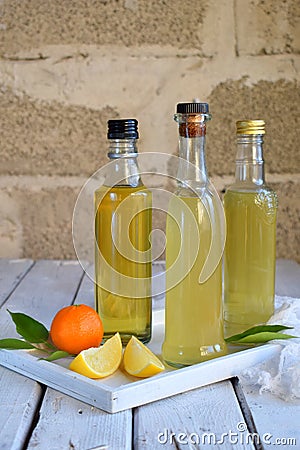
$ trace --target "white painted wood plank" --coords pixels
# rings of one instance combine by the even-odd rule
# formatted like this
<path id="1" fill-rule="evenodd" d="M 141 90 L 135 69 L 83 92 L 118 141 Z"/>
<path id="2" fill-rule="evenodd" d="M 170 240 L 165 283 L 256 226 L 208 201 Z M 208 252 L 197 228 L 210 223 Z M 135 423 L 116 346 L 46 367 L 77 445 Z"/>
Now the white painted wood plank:
<path id="1" fill-rule="evenodd" d="M 94 308 L 95 308 L 95 301 L 94 286 L 94 282 L 90 279 L 88 275 L 85 274 L 76 297 L 74 303 L 79 304 L 83 303 Z"/>
<path id="2" fill-rule="evenodd" d="M 34 381 L 4 368 L 0 366 L 0 437 L 1 449 L 22 449 L 32 422 L 35 412 L 37 406 L 42 394 L 41 387 Z M 0 304 L 4 303 L 6 299 L 19 283 L 22 283 L 22 279 L 33 265 L 33 261 L 29 260 L 12 260 L 2 259 L 0 262 Z"/>
<path id="3" fill-rule="evenodd" d="M 266 440 L 262 443 L 266 448 L 269 446 L 273 449 L 277 449 L 281 448 L 288 449 L 293 449 L 300 448 L 300 401 L 296 401 L 290 402 L 282 400 L 268 393 L 259 394 L 257 390 L 247 387 L 243 387 L 243 391 L 255 422 L 258 433 Z M 290 440 L 288 444 L 288 439 Z"/>
<path id="4" fill-rule="evenodd" d="M 165 271 L 165 261 L 157 261 L 153 263 L 152 270 L 152 272 L 153 292 L 161 292 L 160 294 L 153 296 L 152 301 L 152 305 L 154 310 L 157 309 L 164 309 L 165 307 L 165 275 L 158 277 L 156 277 L 156 275 L 163 274 Z"/>
<path id="5" fill-rule="evenodd" d="M 260 362 L 275 355 L 280 349 L 279 345 L 268 344 L 257 348 L 249 349 L 178 370 L 168 369 L 164 372 L 152 378 L 139 380 L 124 373 L 120 370 L 110 377 L 100 380 L 92 380 L 68 370 L 69 361 L 60 361 L 53 363 L 39 360 L 32 352 L 0 350 L 0 364 L 40 381 L 49 386 L 110 412 L 117 412 L 187 391 L 238 375 L 242 369 Z M 154 327 L 153 338 L 149 345 L 156 354 L 160 352 L 163 335 L 163 322 Z M 159 310 L 153 317 L 159 316 Z"/>
<path id="6" fill-rule="evenodd" d="M 42 394 L 42 390 L 40 385 L 32 380 L 24 377 L 0 366 L 0 446 L 2 450 L 23 449 L 24 443 L 30 429 L 34 415 Z"/>
<path id="7" fill-rule="evenodd" d="M 30 446 L 34 447 L 34 443 L 38 443 L 43 433 L 44 435 L 43 439 L 44 439 L 42 448 L 53 448 L 53 441 L 49 441 L 48 429 L 50 424 L 50 429 L 55 431 L 53 432 L 54 440 L 57 433 L 57 417 L 61 420 L 60 424 L 64 429 L 65 437 L 69 439 L 68 442 L 71 443 L 70 448 L 74 443 L 78 446 L 73 448 L 88 448 L 97 446 L 103 442 L 99 442 L 98 437 L 91 444 L 87 441 L 87 446 L 85 447 L 84 441 L 78 441 L 83 432 L 77 434 L 77 427 L 79 430 L 80 426 L 72 428 L 72 423 L 77 422 L 74 418 L 74 403 L 78 406 L 79 405 L 87 409 L 88 413 L 84 413 L 85 420 L 80 420 L 80 425 L 84 430 L 88 429 L 90 433 L 95 431 L 94 412 L 95 410 L 97 414 L 97 426 L 100 429 L 104 429 L 110 430 L 111 435 L 118 434 L 118 428 L 126 431 L 128 426 L 131 430 L 131 416 L 128 416 L 129 411 L 124 412 L 111 415 L 107 414 L 92 407 L 85 405 L 82 403 L 70 398 L 51 389 L 47 389 L 45 400 L 45 402 L 42 407 L 43 411 L 48 412 L 45 416 L 42 414 L 41 418 L 45 417 L 48 418 L 49 423 L 43 419 L 39 421 L 38 425 L 30 442 Z M 83 281 L 82 287 L 82 291 L 79 292 L 75 301 L 93 305 L 93 285 L 88 279 Z M 47 405 L 55 403 L 57 401 L 52 399 L 56 396 L 61 397 L 60 403 L 62 406 L 59 417 L 55 413 L 51 413 Z M 117 447 L 117 441 L 110 441 L 115 443 L 110 447 L 117 450 L 130 447 L 125 447 L 122 443 L 121 447 Z M 121 419 L 121 425 L 111 419 L 117 416 Z M 156 447 L 152 446 L 146 448 L 162 448 L 161 443 Z M 191 391 L 184 395 L 190 396 L 192 393 L 200 391 Z M 70 417 L 71 426 L 65 417 Z M 124 431 L 123 439 L 129 433 Z M 134 391 L 132 391 L 130 396 L 134 396 Z M 72 430 L 70 433 L 65 431 L 69 429 Z M 46 447 L 46 440 L 50 446 Z M 188 448 L 185 444 L 182 448 Z M 156 405 L 154 403 L 146 406 Z M 107 440 L 111 439 L 109 434 Z M 83 416 L 79 411 L 78 415 Z M 50 272 L 55 274 L 55 270 Z M 234 449 L 238 448 L 235 444 Z M 52 285 L 51 282 L 46 285 Z M 165 402 L 156 402 L 160 404 Z M 167 412 L 165 416 L 169 416 Z M 98 417 L 98 412 L 101 415 Z M 168 408 L 169 412 L 170 414 L 170 408 Z M 56 448 L 63 448 L 61 446 Z M 144 446 L 139 448 L 145 448 Z M 234 433 L 235 429 L 232 430 Z M 195 415 L 197 417 L 196 412 Z"/>
<path id="8" fill-rule="evenodd" d="M 277 295 L 283 296 L 300 297 L 300 265 L 296 261 L 283 259 L 278 259 L 276 262 L 276 277 L 275 290 Z M 153 264 L 153 275 L 164 272 L 165 268 L 165 261 L 158 261 Z M 164 306 L 164 295 L 154 297 L 154 304 L 156 304 L 163 308 Z M 162 278 L 159 283 L 162 283 L 162 289 L 163 287 Z"/>
<path id="9" fill-rule="evenodd" d="M 56 312 L 62 307 L 72 303 L 82 276 L 83 272 L 79 263 L 72 261 L 54 261 L 46 260 L 37 262 L 16 289 L 5 304 L 5 307 L 14 312 L 22 312 L 32 316 L 43 323 L 48 329 Z M 2 308 L 0 311 L 0 338 L 7 337 L 14 337 L 10 334 L 14 333 L 14 325 L 6 311 Z"/>
<path id="10" fill-rule="evenodd" d="M 28 449 L 58 450 L 67 449 L 85 450 L 105 445 L 110 449 L 119 450 L 131 450 L 132 438 L 132 421 L 131 410 L 112 415 L 74 399 L 66 396 L 54 390 L 49 389 L 41 407 L 39 421 L 35 429 L 29 442 Z"/>
<path id="11" fill-rule="evenodd" d="M 253 443 L 247 443 L 245 437 L 248 432 L 244 419 L 232 387 L 230 381 L 225 381 L 160 401 L 137 408 L 134 412 L 134 450 L 162 449 L 198 449 L 210 449 L 229 450 L 254 449 Z M 238 431 L 242 427 L 244 432 Z M 230 436 L 230 432 L 236 434 Z"/>
<path id="12" fill-rule="evenodd" d="M 292 449 L 300 448 L 300 401 L 284 401 L 266 392 L 259 394 L 258 388 L 244 385 L 243 388 L 246 400 L 249 406 L 256 425 L 256 427 L 261 436 L 265 436 L 267 442 L 264 443 L 265 448 L 271 447 L 275 449 L 279 448 Z M 300 297 L 300 265 L 294 261 L 279 259 L 276 265 L 276 295 L 285 296 Z M 288 443 L 288 439 L 295 440 Z M 275 439 L 280 439 L 277 443 Z"/>
<path id="13" fill-rule="evenodd" d="M 129 410 L 111 415 L 93 406 L 88 405 L 63 394 L 55 390 L 48 388 L 46 391 L 40 414 L 38 423 L 30 440 L 28 448 L 39 448 L 52 450 L 65 448 L 82 449 L 94 448 L 104 444 L 108 445 L 110 449 L 123 450 L 131 450 L 132 440 L 132 412 Z M 94 307 L 94 286 L 92 281 L 85 275 L 75 300 L 75 303 L 84 303 Z M 75 379 L 74 384 L 75 389 L 78 388 L 78 379 Z M 84 377 L 80 377 L 86 382 L 89 380 Z M 76 377 L 75 373 L 69 372 L 71 377 L 73 375 Z M 93 386 L 91 389 L 91 396 L 93 393 Z"/>
<path id="14" fill-rule="evenodd" d="M 296 297 L 300 295 L 300 266 L 297 262 L 292 260 L 278 259 L 276 263 L 276 294 Z M 89 294 L 87 295 L 88 300 L 86 304 L 93 306 L 94 304 L 93 283 L 86 274 L 85 278 L 86 288 L 82 291 Z M 159 282 L 155 279 L 155 275 L 165 272 L 165 261 L 160 260 L 153 263 L 152 271 L 154 278 L 154 283 Z M 154 309 L 163 309 L 164 305 L 164 294 L 155 296 L 154 301 Z M 155 288 L 156 292 L 159 289 L 164 290 L 163 278 L 159 278 L 160 287 Z"/>
<path id="15" fill-rule="evenodd" d="M 243 368 L 247 367 L 274 356 L 279 350 L 280 346 L 271 344 L 258 348 L 250 349 L 237 353 L 229 355 L 177 370 L 168 369 L 152 378 L 150 378 L 133 383 L 124 384 L 115 389 L 113 397 L 113 407 L 112 412 L 121 410 L 130 407 L 134 407 L 198 388 L 204 386 L 237 376 Z"/>
<path id="16" fill-rule="evenodd" d="M 34 264 L 32 260 L 26 259 L 20 260 L 16 260 L 0 259 L 0 306 L 2 305 L 10 294 L 30 268 Z"/>
<path id="17" fill-rule="evenodd" d="M 57 310 L 61 307 L 71 303 L 74 297 L 83 272 L 77 262 L 40 261 L 35 264 L 22 280 L 0 310 L 0 338 L 17 336 L 14 325 L 6 310 L 8 308 L 13 311 L 19 311 L 33 316 L 49 327 L 52 318 Z M 4 448 L 14 449 L 23 448 L 25 438 L 31 426 L 33 417 L 41 396 L 41 388 L 39 384 L 18 374 L 7 370 L 1 367 L 0 412 L 0 441 Z M 10 351 L 12 357 L 15 351 Z M 11 411 L 9 405 L 13 405 Z"/>
<path id="18" fill-rule="evenodd" d="M 86 275 L 85 275 L 77 297 L 75 301 L 77 303 L 84 303 L 88 305 L 93 307 L 95 306 L 94 297 L 94 282 Z M 153 284 L 155 285 L 154 289 L 157 293 L 157 291 L 164 291 L 165 287 L 165 281 L 164 277 L 156 278 L 155 275 L 164 273 L 165 267 L 165 261 L 157 261 L 152 265 Z M 154 310 L 164 309 L 165 303 L 165 294 L 163 293 L 153 297 L 152 305 Z M 88 272 L 93 273 L 93 268 Z"/>
<path id="19" fill-rule="evenodd" d="M 275 288 L 276 294 L 281 296 L 300 297 L 300 265 L 296 261 L 290 260 L 278 259 L 276 263 L 276 283 Z"/>
<path id="20" fill-rule="evenodd" d="M 114 390 L 108 386 L 99 382 L 80 375 L 61 366 L 55 362 L 53 363 L 37 359 L 44 354 L 34 355 L 30 352 L 22 351 L 0 350 L 0 364 L 25 376 L 35 380 L 66 394 L 95 406 L 97 406 L 107 411 L 111 411 L 114 394 Z M 71 363 L 71 357 L 62 362 L 67 366 Z"/>

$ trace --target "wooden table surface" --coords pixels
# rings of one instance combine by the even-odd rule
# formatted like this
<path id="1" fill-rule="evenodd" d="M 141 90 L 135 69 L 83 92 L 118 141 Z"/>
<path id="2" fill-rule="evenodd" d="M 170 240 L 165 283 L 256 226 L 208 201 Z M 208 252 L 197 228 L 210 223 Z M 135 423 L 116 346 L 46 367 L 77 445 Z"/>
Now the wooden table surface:
<path id="1" fill-rule="evenodd" d="M 122 412 L 111 414 L 81 402 L 12 371 L 0 366 L 0 449 L 47 449 L 54 450 L 74 449 L 78 450 L 99 449 L 125 450 L 138 449 L 214 449 L 229 450 L 272 448 L 300 449 L 300 402 L 285 402 L 265 393 L 261 395 L 242 387 L 238 379 L 231 379 Z M 0 260 L 0 338 L 14 335 L 14 327 L 5 309 L 24 312 L 36 317 L 35 312 L 39 312 L 38 319 L 49 327 L 56 310 L 73 302 L 93 304 L 93 286 L 76 261 Z M 300 296 L 300 266 L 291 261 L 279 260 L 277 264 L 276 292 L 281 295 Z M 158 297 L 155 301 L 154 308 L 163 307 L 163 299 Z M 258 432 L 262 443 L 255 436 L 253 444 L 247 435 Z M 162 270 L 159 263 L 155 270 Z"/>

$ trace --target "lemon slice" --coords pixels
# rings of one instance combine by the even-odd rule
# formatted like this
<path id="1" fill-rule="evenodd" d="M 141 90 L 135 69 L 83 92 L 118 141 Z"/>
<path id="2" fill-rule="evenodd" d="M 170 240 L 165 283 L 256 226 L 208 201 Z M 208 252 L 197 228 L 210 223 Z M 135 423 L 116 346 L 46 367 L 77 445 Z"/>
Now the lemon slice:
<path id="1" fill-rule="evenodd" d="M 152 376 L 164 370 L 165 368 L 161 361 L 142 343 L 136 337 L 132 336 L 125 349 L 123 360 L 124 368 L 128 374 L 143 378 Z"/>
<path id="2" fill-rule="evenodd" d="M 109 339 L 99 348 L 94 347 L 81 351 L 74 359 L 69 366 L 70 369 L 80 374 L 94 379 L 107 377 L 115 372 L 118 368 L 122 359 L 122 345 L 119 333 L 117 333 Z"/>

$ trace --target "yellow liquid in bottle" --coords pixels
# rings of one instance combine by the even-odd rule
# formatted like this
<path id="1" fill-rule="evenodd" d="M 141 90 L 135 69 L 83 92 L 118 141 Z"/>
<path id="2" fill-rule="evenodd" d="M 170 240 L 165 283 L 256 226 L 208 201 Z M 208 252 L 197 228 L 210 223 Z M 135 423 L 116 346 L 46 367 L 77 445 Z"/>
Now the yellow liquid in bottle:
<path id="1" fill-rule="evenodd" d="M 127 343 L 133 334 L 144 343 L 150 341 L 151 334 L 151 260 L 144 262 L 143 257 L 137 252 L 133 255 L 132 251 L 137 251 L 144 252 L 150 249 L 149 235 L 151 231 L 151 192 L 146 190 L 144 186 L 135 187 L 119 186 L 111 187 L 103 186 L 95 192 L 95 236 L 98 247 L 110 269 L 100 260 L 97 248 L 95 254 L 96 289 L 95 293 L 96 301 L 96 309 L 102 319 L 104 330 L 104 338 L 107 339 L 119 331 L 123 343 Z M 138 278 L 145 278 L 142 284 L 138 284 Z M 110 267 L 116 271 L 111 271 Z"/>
<path id="2" fill-rule="evenodd" d="M 225 334 L 229 336 L 243 331 L 252 326 L 266 322 L 274 312 L 275 259 L 276 255 L 276 221 L 277 199 L 276 193 L 266 187 L 256 192 L 248 192 L 229 190 L 225 194 L 224 199 L 227 227 L 227 235 L 224 262 L 224 302 Z"/>
<path id="3" fill-rule="evenodd" d="M 210 218 L 201 200 L 196 197 L 175 197 L 170 201 L 168 213 L 166 233 L 167 239 L 166 262 L 166 285 L 167 289 L 178 281 L 177 285 L 166 292 L 165 337 L 162 351 L 164 360 L 170 365 L 177 367 L 183 367 L 226 354 L 226 346 L 223 338 L 222 281 L 221 263 L 218 264 L 214 272 L 206 282 L 199 284 L 199 276 L 209 251 L 212 235 L 212 230 Z M 200 240 L 198 252 L 194 253 L 197 244 L 197 240 L 191 231 L 193 223 L 197 226 Z M 168 272 L 180 253 L 179 263 L 173 273 Z M 184 202 L 189 210 L 183 209 L 180 202 Z M 175 217 L 180 226 L 177 225 L 171 214 Z M 194 255 L 197 256 L 193 265 Z M 185 273 L 183 280 L 179 281 Z M 219 260 L 217 254 L 215 260 Z"/>

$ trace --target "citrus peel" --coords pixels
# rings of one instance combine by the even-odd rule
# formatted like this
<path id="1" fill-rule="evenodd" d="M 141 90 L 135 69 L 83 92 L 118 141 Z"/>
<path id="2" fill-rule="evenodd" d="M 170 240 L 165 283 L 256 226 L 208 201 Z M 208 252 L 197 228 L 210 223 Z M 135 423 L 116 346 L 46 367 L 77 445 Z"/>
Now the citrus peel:
<path id="1" fill-rule="evenodd" d="M 117 370 L 121 363 L 122 359 L 122 344 L 119 333 L 117 333 L 105 342 L 102 346 L 97 348 L 93 347 L 82 351 L 76 356 L 69 366 L 70 369 L 80 374 L 94 379 L 106 377 L 113 374 Z"/>
<path id="2" fill-rule="evenodd" d="M 153 352 L 134 336 L 132 336 L 125 349 L 123 359 L 123 366 L 125 371 L 131 375 L 142 378 L 149 377 L 161 372 L 166 369 L 163 364 L 157 356 Z"/>

